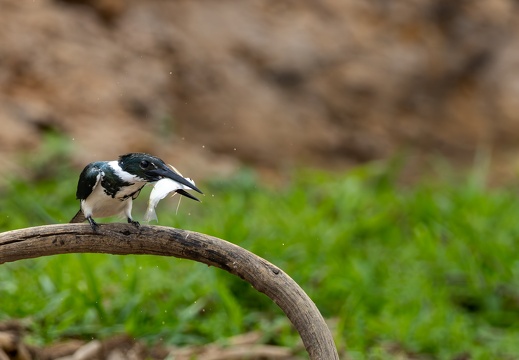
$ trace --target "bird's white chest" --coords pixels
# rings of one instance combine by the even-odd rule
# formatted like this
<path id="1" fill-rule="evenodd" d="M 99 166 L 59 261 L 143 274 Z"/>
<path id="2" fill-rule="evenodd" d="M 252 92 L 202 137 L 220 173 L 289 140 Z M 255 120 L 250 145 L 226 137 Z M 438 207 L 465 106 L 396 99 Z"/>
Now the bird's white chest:
<path id="1" fill-rule="evenodd" d="M 87 199 L 81 201 L 81 207 L 86 217 L 90 216 L 94 218 L 99 217 L 105 217 L 117 215 L 127 215 L 131 212 L 132 202 L 132 198 L 130 195 L 139 190 L 143 185 L 143 183 L 139 182 L 120 190 L 115 197 L 108 195 L 100 184 L 94 188 L 92 192 Z"/>

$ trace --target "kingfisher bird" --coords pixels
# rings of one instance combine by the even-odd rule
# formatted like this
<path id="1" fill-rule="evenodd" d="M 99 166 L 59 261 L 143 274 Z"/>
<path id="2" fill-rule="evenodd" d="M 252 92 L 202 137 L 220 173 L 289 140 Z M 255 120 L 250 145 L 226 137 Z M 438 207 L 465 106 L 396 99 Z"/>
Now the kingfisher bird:
<path id="1" fill-rule="evenodd" d="M 79 223 L 88 220 L 94 232 L 98 230 L 98 225 L 93 218 L 117 215 L 124 215 L 129 223 L 139 228 L 139 222 L 133 220 L 131 213 L 132 209 L 132 201 L 138 197 L 142 188 L 148 183 L 159 181 L 164 178 L 168 178 L 198 192 L 204 194 L 195 185 L 173 170 L 160 158 L 144 153 L 131 153 L 120 156 L 118 160 L 110 161 L 98 161 L 88 164 L 81 173 L 79 178 L 76 196 L 80 201 L 80 209 L 70 222 Z M 201 201 L 183 189 L 179 189 L 175 192 L 197 201 Z"/>

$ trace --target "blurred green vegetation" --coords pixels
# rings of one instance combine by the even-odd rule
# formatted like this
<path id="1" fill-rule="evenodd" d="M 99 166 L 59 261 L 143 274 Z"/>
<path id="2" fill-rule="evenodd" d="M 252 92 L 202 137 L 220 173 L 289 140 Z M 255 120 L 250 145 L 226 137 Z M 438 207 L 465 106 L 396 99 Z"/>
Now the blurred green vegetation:
<path id="1" fill-rule="evenodd" d="M 302 286 L 330 322 L 338 347 L 353 359 L 400 359 L 402 355 L 442 359 L 466 358 L 477 359 L 519 359 L 519 258 L 516 244 L 519 237 L 519 204 L 515 188 L 486 188 L 484 170 L 463 176 L 446 176 L 439 180 L 424 179 L 411 186 L 397 185 L 398 167 L 390 164 L 361 167 L 346 174 L 330 174 L 314 171 L 297 171 L 285 186 L 276 188 L 263 185 L 252 171 L 245 170 L 231 179 L 210 181 L 199 185 L 206 193 L 202 203 L 183 200 L 177 212 L 177 198 L 162 200 L 157 210 L 160 224 L 198 231 L 231 241 L 278 265 Z M 69 254 L 0 265 L 0 319 L 27 319 L 32 331 L 30 336 L 33 343 L 44 343 L 67 337 L 102 337 L 124 332 L 143 339 L 176 344 L 195 344 L 218 340 L 258 328 L 265 333 L 266 341 L 296 347 L 299 338 L 276 305 L 241 280 L 217 269 L 181 259 L 146 256 L 117 256 L 93 254 Z M 61 146 L 46 151 L 43 162 L 32 164 L 36 177 L 30 180 L 11 179 L 0 195 L 0 231 L 50 223 L 67 222 L 79 207 L 74 195 L 80 169 L 70 170 Z M 149 190 L 135 202 L 134 217 L 142 220 Z"/>

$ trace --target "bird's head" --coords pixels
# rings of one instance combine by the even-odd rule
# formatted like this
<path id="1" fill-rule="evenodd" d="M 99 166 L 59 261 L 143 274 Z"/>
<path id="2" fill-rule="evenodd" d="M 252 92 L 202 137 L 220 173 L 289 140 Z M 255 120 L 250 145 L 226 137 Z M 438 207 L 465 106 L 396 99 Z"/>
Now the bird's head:
<path id="1" fill-rule="evenodd" d="M 122 170 L 148 182 L 154 182 L 164 178 L 168 178 L 192 189 L 200 193 L 203 193 L 196 186 L 174 171 L 159 158 L 145 153 L 128 153 L 130 154 L 123 155 L 119 157 L 118 163 Z M 199 200 L 192 196 L 188 196 L 197 200 Z"/>

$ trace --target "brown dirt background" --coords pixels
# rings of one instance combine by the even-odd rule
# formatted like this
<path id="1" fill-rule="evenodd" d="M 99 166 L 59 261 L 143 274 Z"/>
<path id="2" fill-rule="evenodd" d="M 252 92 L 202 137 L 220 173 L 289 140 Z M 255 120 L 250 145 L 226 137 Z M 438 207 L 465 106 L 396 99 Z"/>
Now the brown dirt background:
<path id="1" fill-rule="evenodd" d="M 479 149 L 491 152 L 495 174 L 504 177 L 517 171 L 519 123 L 519 2 L 511 0 L 409 0 L 389 1 L 341 0 L 228 0 L 214 1 L 192 0 L 115 0 L 37 1 L 0 0 L 0 175 L 24 170 L 16 155 L 24 152 L 38 156 L 45 133 L 50 129 L 62 133 L 72 144 L 70 157 L 78 167 L 94 160 L 111 159 L 124 152 L 141 151 L 153 153 L 172 163 L 188 176 L 199 177 L 230 174 L 242 164 L 253 166 L 268 174 L 281 174 L 300 165 L 340 170 L 373 160 L 386 159 L 405 149 L 410 157 L 410 168 L 418 172 L 425 156 L 443 155 L 457 165 L 469 165 Z"/>
<path id="2" fill-rule="evenodd" d="M 242 165 L 252 166 L 274 178 L 302 165 L 340 171 L 370 161 L 388 159 L 405 149 L 408 157 L 407 172 L 422 173 L 430 156 L 444 156 L 456 166 L 470 166 L 481 149 L 492 154 L 492 176 L 498 180 L 513 177 L 519 167 L 519 2 L 512 0 L 318 0 L 144 0 L 0 0 L 0 179 L 25 170 L 20 153 L 39 159 L 48 131 L 61 133 L 70 143 L 70 159 L 79 168 L 91 161 L 116 158 L 120 154 L 137 150 L 152 153 L 177 166 L 188 177 L 227 176 Z M 18 352 L 16 336 L 8 334 L 8 344 Z"/>

